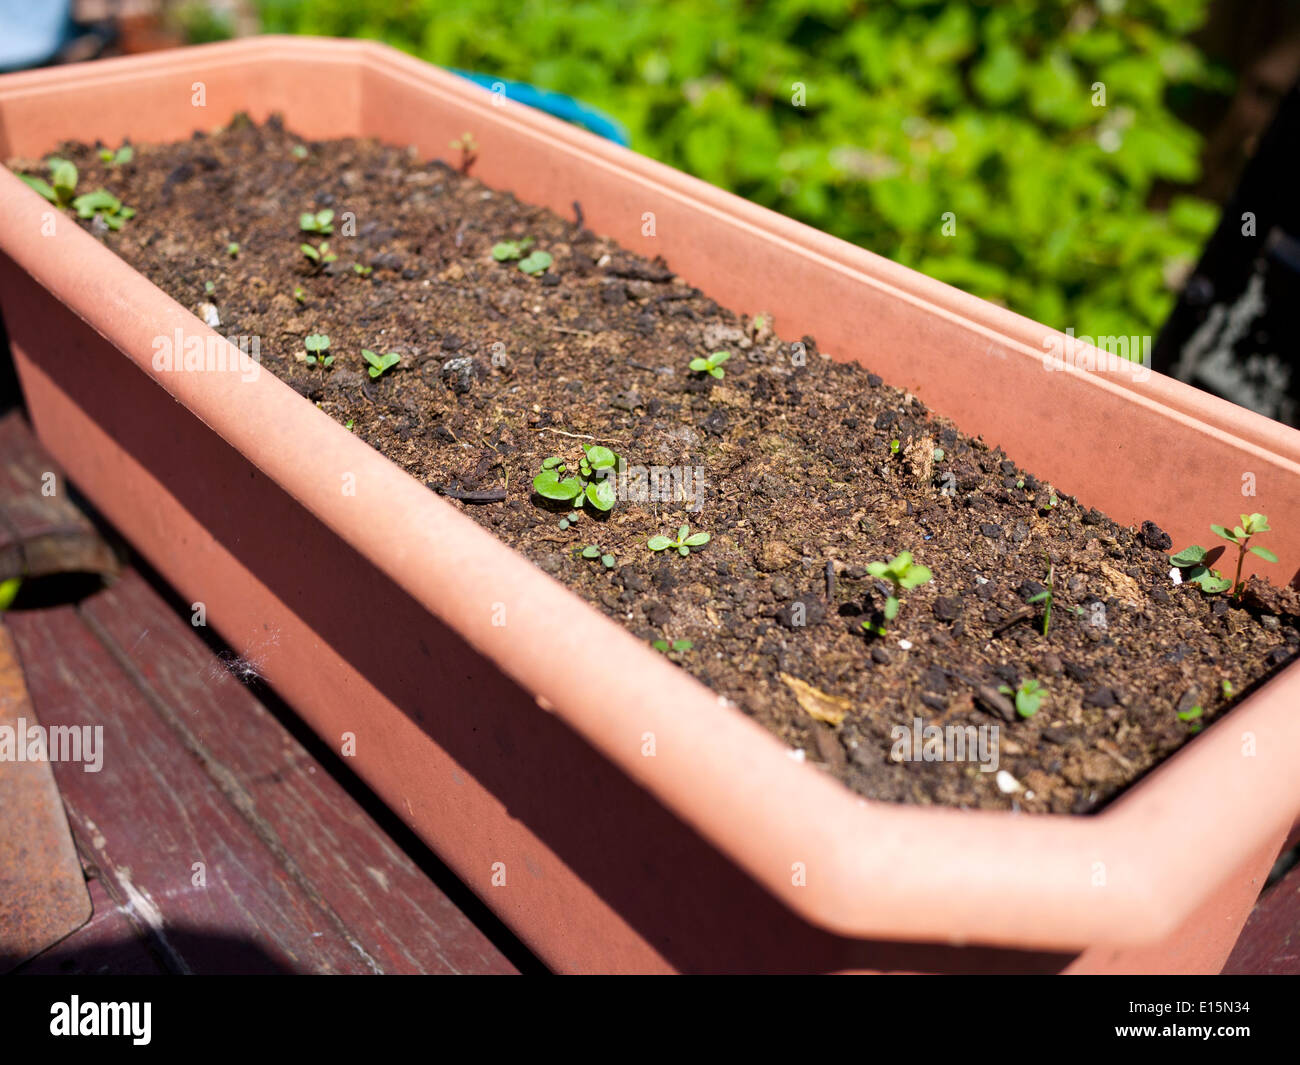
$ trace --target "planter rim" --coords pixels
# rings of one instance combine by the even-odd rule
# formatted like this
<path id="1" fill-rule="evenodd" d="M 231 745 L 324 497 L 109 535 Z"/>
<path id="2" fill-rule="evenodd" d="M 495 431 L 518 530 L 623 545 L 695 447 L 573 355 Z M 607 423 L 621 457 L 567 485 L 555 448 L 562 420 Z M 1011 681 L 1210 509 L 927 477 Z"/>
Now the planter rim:
<path id="1" fill-rule="evenodd" d="M 286 492 L 526 690 L 535 693 L 541 711 L 555 714 L 795 911 L 818 926 L 849 936 L 1058 949 L 1155 942 L 1173 932 L 1212 893 L 1219 872 L 1261 848 L 1300 808 L 1300 779 L 1288 754 L 1300 747 L 1299 666 L 1284 671 L 1096 816 L 1070 817 L 904 806 L 864 800 L 813 767 L 793 761 L 780 741 L 574 595 L 266 372 L 245 383 L 232 374 L 169 373 L 152 368 L 152 339 L 175 331 L 224 340 L 68 218 L 52 237 L 41 235 L 48 203 L 6 170 L 0 174 L 0 249 Z M 935 315 L 959 319 L 1003 347 L 1042 362 L 1042 337 L 1062 335 L 523 106 L 495 106 L 485 90 L 378 43 L 292 37 L 266 37 L 0 77 L 0 137 L 5 108 L 18 99 L 147 76 L 191 80 L 201 70 L 270 60 L 358 66 L 378 77 L 398 79 L 457 107 L 471 126 L 496 127 L 697 205 L 757 240 L 774 242 L 794 255 L 815 258 Z M 1088 382 L 1126 404 L 1147 405 L 1213 436 L 1237 436 L 1300 476 L 1300 433 L 1157 374 L 1144 381 L 1087 375 Z M 609 680 L 603 692 L 571 691 L 546 665 L 602 645 Z M 337 489 L 342 472 L 356 474 L 356 497 L 343 498 Z M 491 603 L 510 603 L 509 626 L 493 626 Z M 657 735 L 657 757 L 641 756 L 641 736 Z M 1256 756 L 1242 757 L 1241 734 L 1254 735 Z M 805 870 L 805 884 L 792 883 L 796 862 Z"/>

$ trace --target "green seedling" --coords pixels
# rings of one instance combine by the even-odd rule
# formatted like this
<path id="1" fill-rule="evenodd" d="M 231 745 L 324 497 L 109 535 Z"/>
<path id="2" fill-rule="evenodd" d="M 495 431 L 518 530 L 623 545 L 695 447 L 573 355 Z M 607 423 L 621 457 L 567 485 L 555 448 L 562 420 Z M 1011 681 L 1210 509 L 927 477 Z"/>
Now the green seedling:
<path id="1" fill-rule="evenodd" d="M 945 452 L 943 448 L 936 447 L 933 451 L 933 460 L 936 462 L 940 462 L 944 460 L 945 456 Z"/>
<path id="2" fill-rule="evenodd" d="M 580 511 L 574 511 L 567 514 L 558 522 L 558 526 L 562 531 L 567 529 L 578 521 L 581 516 Z"/>
<path id="3" fill-rule="evenodd" d="M 345 424 L 345 428 L 350 432 L 354 430 L 355 423 L 355 419 L 349 419 Z"/>
<path id="4" fill-rule="evenodd" d="M 1221 681 L 1221 691 L 1226 699 L 1231 699 L 1234 694 L 1234 688 L 1232 684 L 1229 680 L 1225 679 Z"/>
<path id="5" fill-rule="evenodd" d="M 1025 679 L 1015 691 L 1007 685 L 1001 685 L 998 689 L 1002 694 L 1013 695 L 1017 712 L 1024 718 L 1032 717 L 1038 712 L 1048 692 L 1037 680 Z"/>
<path id="6" fill-rule="evenodd" d="M 1205 563 L 1208 553 L 1206 549 L 1199 545 L 1193 545 L 1169 557 L 1171 564 L 1180 571 L 1182 582 L 1197 583 L 1204 593 L 1212 595 L 1222 593 L 1232 587 L 1232 582 L 1222 577 L 1218 570 L 1211 570 Z"/>
<path id="7" fill-rule="evenodd" d="M 13 577 L 0 582 L 0 612 L 7 610 L 15 600 L 22 584 L 23 577 Z"/>
<path id="8" fill-rule="evenodd" d="M 1238 548 L 1238 556 L 1235 576 L 1233 584 L 1233 594 L 1239 598 L 1244 585 L 1241 575 L 1245 555 L 1247 551 L 1269 563 L 1278 563 L 1278 557 L 1269 549 L 1250 545 L 1251 537 L 1271 530 L 1265 515 L 1258 513 L 1240 515 L 1241 524 L 1230 530 L 1218 525 L 1211 525 L 1211 529 L 1215 534 Z"/>
<path id="9" fill-rule="evenodd" d="M 897 455 L 900 450 L 901 442 L 899 439 L 892 439 L 889 444 L 889 449 L 892 455 Z"/>
<path id="10" fill-rule="evenodd" d="M 305 212 L 300 215 L 300 231 L 318 234 L 324 236 L 331 235 L 333 231 L 332 224 L 334 213 L 332 209 L 325 209 L 315 213 Z"/>
<path id="11" fill-rule="evenodd" d="M 521 260 L 534 242 L 532 238 L 525 238 L 520 241 L 502 241 L 495 244 L 491 252 L 494 259 L 499 262 L 514 261 Z"/>
<path id="12" fill-rule="evenodd" d="M 468 175 L 477 158 L 478 144 L 472 133 L 466 131 L 461 137 L 450 142 L 450 147 L 454 150 L 460 152 L 460 162 L 457 168 L 461 174 Z"/>
<path id="13" fill-rule="evenodd" d="M 1203 709 L 1200 705 L 1196 705 L 1185 711 L 1178 711 L 1176 715 L 1178 719 L 1184 722 L 1192 722 L 1202 717 L 1203 713 Z"/>
<path id="14" fill-rule="evenodd" d="M 46 165 L 50 172 L 50 181 L 31 175 L 19 175 L 22 180 L 46 199 L 57 206 L 64 207 L 71 205 L 79 177 L 76 167 L 68 160 L 52 156 L 46 160 Z"/>
<path id="15" fill-rule="evenodd" d="M 1054 587 L 1054 565 L 1049 562 L 1049 570 L 1045 581 L 1046 587 L 1044 591 L 1030 598 L 1027 602 L 1032 605 L 1040 602 L 1044 602 L 1043 633 L 1044 637 L 1048 637 L 1052 611 L 1055 604 Z M 1083 615 L 1083 608 L 1074 606 L 1067 608 L 1077 615 Z"/>
<path id="16" fill-rule="evenodd" d="M 401 355 L 396 352 L 390 352 L 381 356 L 367 349 L 362 349 L 361 354 L 369 365 L 368 374 L 373 379 L 378 378 L 388 370 L 399 363 Z"/>
<path id="17" fill-rule="evenodd" d="M 305 303 L 306 296 L 306 292 L 301 285 L 296 285 L 293 294 L 295 300 L 300 304 Z"/>
<path id="18" fill-rule="evenodd" d="M 98 153 L 100 160 L 112 168 L 130 163 L 134 157 L 134 150 L 129 144 L 125 144 L 115 152 L 111 149 L 105 148 L 101 149 Z"/>
<path id="19" fill-rule="evenodd" d="M 94 218 L 102 222 L 111 230 L 116 231 L 121 230 L 125 222 L 136 215 L 136 209 L 126 206 L 116 197 L 101 188 L 93 192 L 76 197 L 73 201 L 73 206 L 80 218 L 87 219 Z"/>
<path id="20" fill-rule="evenodd" d="M 545 272 L 553 263 L 553 258 L 550 253 L 538 250 L 532 253 L 518 263 L 519 270 L 530 276 L 538 276 Z"/>
<path id="21" fill-rule="evenodd" d="M 676 539 L 662 534 L 651 537 L 648 541 L 648 546 L 651 551 L 658 552 L 674 548 L 682 556 L 688 556 L 693 548 L 702 547 L 710 541 L 711 534 L 704 532 L 691 533 L 688 525 L 683 525 L 679 528 Z"/>
<path id="22" fill-rule="evenodd" d="M 910 590 L 930 582 L 933 578 L 932 572 L 923 565 L 913 564 L 911 552 L 903 551 L 887 562 L 871 562 L 866 567 L 870 576 L 888 581 L 892 587 L 892 592 L 885 601 L 884 614 L 886 621 L 891 621 L 898 616 L 900 608 L 900 593 L 904 590 Z M 864 621 L 861 626 L 866 630 L 883 636 L 886 630 L 884 625 L 876 625 L 870 621 Z"/>
<path id="23" fill-rule="evenodd" d="M 229 242 L 227 246 L 226 250 L 229 257 L 233 259 L 238 257 L 241 249 L 239 243 L 235 242 Z"/>
<path id="24" fill-rule="evenodd" d="M 206 294 L 210 296 L 214 294 L 216 290 L 215 283 L 209 280 L 204 283 L 204 289 Z"/>
<path id="25" fill-rule="evenodd" d="M 613 568 L 616 563 L 615 555 L 604 552 L 596 545 L 588 545 L 581 550 L 581 557 L 587 560 L 594 560 L 599 559 L 605 568 Z"/>
<path id="26" fill-rule="evenodd" d="M 330 250 L 329 242 L 322 242 L 318 248 L 305 243 L 300 245 L 300 249 L 303 255 L 317 266 L 318 271 L 322 269 L 327 265 L 337 260 L 338 256 Z"/>
<path id="27" fill-rule="evenodd" d="M 373 267 L 357 263 L 353 265 L 353 270 L 356 275 L 362 278 L 367 278 L 373 274 Z"/>
<path id="28" fill-rule="evenodd" d="M 294 145 L 290 150 L 294 158 L 301 160 L 307 158 L 308 154 L 308 149 L 302 145 Z"/>
<path id="29" fill-rule="evenodd" d="M 683 653 L 693 648 L 693 642 L 686 639 L 680 639 L 670 642 L 663 639 L 657 639 L 650 644 L 654 649 L 663 653 L 668 653 L 670 650 L 674 652 Z"/>
<path id="30" fill-rule="evenodd" d="M 598 511 L 607 512 L 615 505 L 616 495 L 614 483 L 608 479 L 608 473 L 617 467 L 618 457 L 611 449 L 601 446 L 584 447 L 584 453 L 576 471 L 571 471 L 562 458 L 553 456 L 543 460 L 540 471 L 533 481 L 535 491 L 543 498 L 558 502 L 571 502 L 577 514 L 585 503 Z"/>
<path id="31" fill-rule="evenodd" d="M 730 351 L 719 351 L 713 353 L 706 358 L 695 357 L 689 364 L 689 369 L 694 372 L 701 373 L 706 373 L 717 379 L 721 379 L 726 375 L 721 365 L 731 358 Z"/>
<path id="32" fill-rule="evenodd" d="M 1170 557 L 1171 563 L 1182 572 L 1183 580 L 1196 583 L 1208 594 L 1216 594 L 1231 590 L 1233 595 L 1239 598 L 1244 587 L 1241 575 L 1245 555 L 1247 551 L 1268 562 L 1276 563 L 1279 558 L 1270 550 L 1249 543 L 1253 536 L 1271 530 L 1265 514 L 1241 514 L 1241 523 L 1230 530 L 1220 525 L 1210 525 L 1211 532 L 1239 548 L 1234 581 L 1229 581 L 1216 571 L 1210 570 L 1205 562 L 1209 552 L 1201 545 L 1193 545 Z"/>
<path id="33" fill-rule="evenodd" d="M 304 346 L 307 353 L 306 359 L 307 365 L 315 365 L 319 362 L 325 369 L 333 365 L 334 356 L 325 354 L 330 346 L 330 338 L 323 334 L 311 334 L 304 339 Z"/>

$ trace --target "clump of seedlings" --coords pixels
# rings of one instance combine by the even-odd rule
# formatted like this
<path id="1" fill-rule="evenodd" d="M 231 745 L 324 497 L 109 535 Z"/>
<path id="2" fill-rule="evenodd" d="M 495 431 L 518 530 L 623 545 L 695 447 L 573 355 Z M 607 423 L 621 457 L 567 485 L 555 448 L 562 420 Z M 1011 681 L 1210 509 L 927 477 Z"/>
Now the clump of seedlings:
<path id="1" fill-rule="evenodd" d="M 51 181 L 29 175 L 20 175 L 22 180 L 50 202 L 60 207 L 72 207 L 81 219 L 95 219 L 112 231 L 120 230 L 126 221 L 136 214 L 135 209 L 126 206 L 116 197 L 103 188 L 79 196 L 75 195 L 79 174 L 74 164 L 59 157 L 50 157 L 47 161 Z"/>
<path id="2" fill-rule="evenodd" d="M 557 502 L 571 502 L 576 516 L 585 503 L 600 512 L 609 512 L 616 501 L 615 485 L 607 476 L 617 465 L 618 457 L 611 449 L 598 445 L 584 448 L 584 454 L 575 471 L 570 469 L 563 459 L 555 455 L 543 460 L 540 473 L 533 480 L 534 489 L 541 498 Z"/>
<path id="3" fill-rule="evenodd" d="M 315 365 L 319 364 L 324 368 L 332 367 L 334 356 L 326 353 L 330 346 L 330 338 L 324 334 L 310 334 L 304 340 L 304 346 L 306 353 L 305 361 L 309 365 Z"/>
<path id="4" fill-rule="evenodd" d="M 646 544 L 653 553 L 675 548 L 680 556 L 688 556 L 693 548 L 702 547 L 710 541 L 711 534 L 704 532 L 691 533 L 689 526 L 684 524 L 679 529 L 675 538 L 661 534 L 651 537 Z"/>
<path id="5" fill-rule="evenodd" d="M 1279 560 L 1272 551 L 1249 543 L 1253 536 L 1271 530 L 1265 514 L 1241 514 L 1241 523 L 1230 530 L 1220 525 L 1210 525 L 1211 532 L 1238 548 L 1235 580 L 1229 581 L 1207 565 L 1208 550 L 1199 545 L 1193 545 L 1170 557 L 1171 564 L 1181 571 L 1182 580 L 1197 583 L 1206 594 L 1217 594 L 1231 590 L 1234 597 L 1239 598 L 1244 587 L 1241 575 L 1245 555 L 1247 551 L 1268 562 L 1275 563 Z"/>
<path id="6" fill-rule="evenodd" d="M 376 379 L 400 362 L 401 355 L 396 352 L 390 352 L 381 356 L 367 349 L 362 349 L 361 355 L 369 365 L 368 372 L 371 379 Z"/>
<path id="7" fill-rule="evenodd" d="M 303 212 L 300 216 L 300 231 L 326 236 L 333 234 L 332 223 L 334 216 L 334 211 L 330 209 L 324 209 L 317 212 Z"/>
<path id="8" fill-rule="evenodd" d="M 1035 715 L 1040 708 L 1047 694 L 1047 689 L 1042 686 L 1039 681 L 1032 679 L 1026 679 L 1014 690 L 1008 685 L 1004 684 L 999 686 L 998 691 L 1005 695 L 1014 696 L 1015 707 L 1020 716 L 1027 718 Z"/>
<path id="9" fill-rule="evenodd" d="M 721 379 L 726 375 L 722 365 L 731 357 L 730 351 L 718 351 L 711 354 L 706 358 L 699 357 L 692 359 L 689 365 L 689 369 L 694 372 L 708 374 L 717 379 Z"/>
<path id="10" fill-rule="evenodd" d="M 893 588 L 884 605 L 884 617 L 886 621 L 894 621 L 900 610 L 901 591 L 910 590 L 930 582 L 933 578 L 932 572 L 925 566 L 912 563 L 913 555 L 907 551 L 902 551 L 887 562 L 872 562 L 865 567 L 871 576 L 888 582 Z M 863 629 L 883 636 L 886 630 L 884 624 L 878 625 L 869 620 L 862 622 Z"/>
<path id="11" fill-rule="evenodd" d="M 598 559 L 606 569 L 612 569 L 616 563 L 616 559 L 613 554 L 605 552 L 598 546 L 593 544 L 589 544 L 582 549 L 580 553 L 582 558 L 590 561 Z"/>

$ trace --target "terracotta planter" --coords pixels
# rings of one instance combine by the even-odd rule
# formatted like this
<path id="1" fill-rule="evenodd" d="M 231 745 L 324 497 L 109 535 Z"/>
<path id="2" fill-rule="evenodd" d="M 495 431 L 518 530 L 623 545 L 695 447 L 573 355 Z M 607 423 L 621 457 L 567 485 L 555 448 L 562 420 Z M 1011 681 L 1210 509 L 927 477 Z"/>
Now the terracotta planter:
<path id="1" fill-rule="evenodd" d="M 1289 668 L 1097 817 L 1032 817 L 867 803 L 791 757 L 771 735 L 584 604 L 268 374 L 154 371 L 155 336 L 211 331 L 66 218 L 42 235 L 48 205 L 8 173 L 0 173 L 0 297 L 28 404 L 42 439 L 88 496 L 260 671 L 332 747 L 356 734 L 355 770 L 550 964 L 562 970 L 863 970 L 1214 971 L 1222 964 L 1300 803 L 1300 670 Z M 261 118 L 278 111 L 306 137 L 370 135 L 438 156 L 466 128 L 481 144 L 477 177 L 567 213 L 580 200 L 589 226 L 668 264 L 725 305 L 773 312 L 784 335 L 811 333 L 840 359 L 859 359 L 1083 501 L 1125 521 L 1154 520 L 1186 544 L 1219 515 L 1265 511 L 1288 577 L 1300 562 L 1300 434 L 1161 377 L 1045 370 L 1043 347 L 1059 334 L 526 109 L 374 43 L 268 38 L 0 78 L 0 155 L 38 156 L 63 138 L 168 141 L 223 123 L 241 109 Z M 573 659 L 599 645 L 609 672 L 604 693 L 575 690 L 547 663 Z M 1242 502 L 1245 473 L 1254 474 L 1257 496 Z M 656 237 L 642 236 L 644 213 L 654 212 Z M 191 103 L 202 81 L 207 106 Z"/>

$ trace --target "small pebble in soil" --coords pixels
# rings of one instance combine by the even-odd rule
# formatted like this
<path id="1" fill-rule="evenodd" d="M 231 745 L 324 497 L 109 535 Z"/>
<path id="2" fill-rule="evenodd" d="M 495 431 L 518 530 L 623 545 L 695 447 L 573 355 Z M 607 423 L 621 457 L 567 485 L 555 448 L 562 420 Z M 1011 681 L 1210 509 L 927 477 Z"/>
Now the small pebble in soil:
<path id="1" fill-rule="evenodd" d="M 995 779 L 998 789 L 1004 794 L 1011 794 L 1020 790 L 1021 786 L 1014 776 L 1005 770 L 999 770 L 996 775 Z"/>

